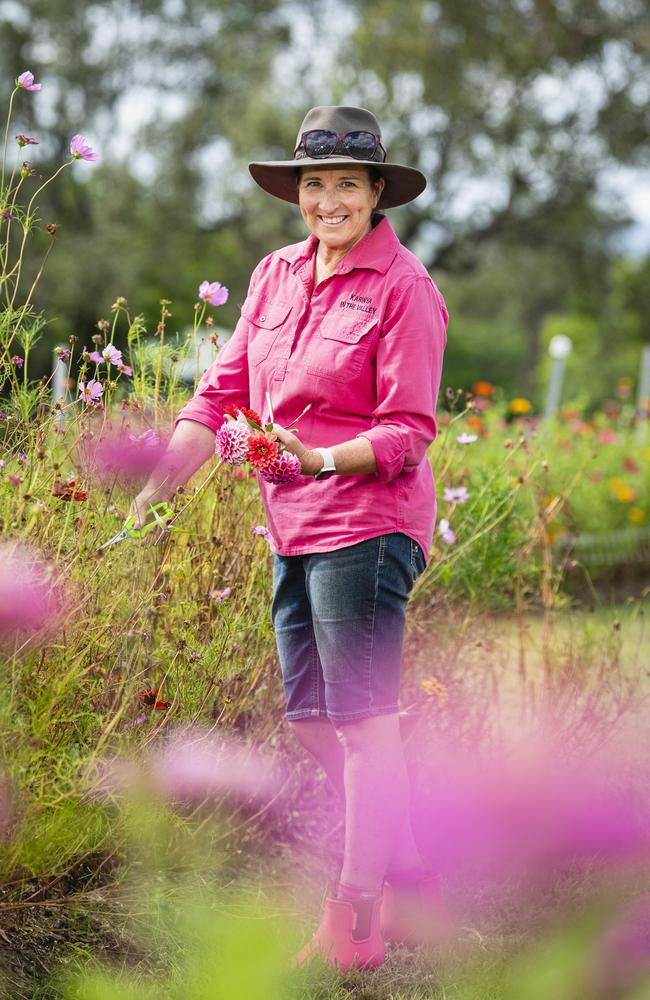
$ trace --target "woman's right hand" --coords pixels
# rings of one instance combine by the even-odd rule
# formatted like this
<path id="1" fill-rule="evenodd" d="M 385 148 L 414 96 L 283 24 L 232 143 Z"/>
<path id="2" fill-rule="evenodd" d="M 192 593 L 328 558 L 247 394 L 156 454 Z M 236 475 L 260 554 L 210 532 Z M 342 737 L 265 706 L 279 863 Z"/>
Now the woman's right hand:
<path id="1" fill-rule="evenodd" d="M 134 527 L 138 529 L 142 528 L 146 524 L 153 520 L 153 516 L 150 512 L 150 508 L 161 502 L 169 500 L 166 496 L 162 496 L 159 492 L 145 491 L 144 490 L 134 498 L 129 509 L 129 516 L 134 517 Z"/>

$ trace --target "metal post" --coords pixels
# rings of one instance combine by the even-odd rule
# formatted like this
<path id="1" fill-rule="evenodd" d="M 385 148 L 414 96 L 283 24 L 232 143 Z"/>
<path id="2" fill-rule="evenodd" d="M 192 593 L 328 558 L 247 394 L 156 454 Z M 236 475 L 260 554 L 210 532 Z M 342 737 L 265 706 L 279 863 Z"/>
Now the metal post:
<path id="1" fill-rule="evenodd" d="M 643 348 L 641 358 L 638 386 L 637 403 L 637 417 L 636 434 L 637 440 L 641 440 L 645 437 L 649 418 L 650 418 L 650 344 L 646 344 Z"/>
<path id="2" fill-rule="evenodd" d="M 572 342 L 568 336 L 561 334 L 552 337 L 549 346 L 549 353 L 553 361 L 547 392 L 544 415 L 545 420 L 549 420 L 554 418 L 559 408 L 566 360 L 572 349 Z"/>

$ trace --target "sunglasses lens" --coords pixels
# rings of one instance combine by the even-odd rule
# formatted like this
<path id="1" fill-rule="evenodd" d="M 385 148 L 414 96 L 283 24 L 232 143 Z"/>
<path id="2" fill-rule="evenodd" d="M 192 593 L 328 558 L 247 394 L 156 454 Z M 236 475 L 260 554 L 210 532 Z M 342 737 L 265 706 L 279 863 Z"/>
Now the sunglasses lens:
<path id="1" fill-rule="evenodd" d="M 345 150 L 353 156 L 357 158 L 364 158 L 372 156 L 377 148 L 377 139 L 372 133 L 365 131 L 354 131 L 346 134 L 343 145 Z"/>
<path id="2" fill-rule="evenodd" d="M 327 156 L 334 152 L 337 142 L 337 137 L 336 133 L 326 130 L 314 130 L 303 135 L 303 139 L 305 152 L 308 156 L 317 158 Z"/>

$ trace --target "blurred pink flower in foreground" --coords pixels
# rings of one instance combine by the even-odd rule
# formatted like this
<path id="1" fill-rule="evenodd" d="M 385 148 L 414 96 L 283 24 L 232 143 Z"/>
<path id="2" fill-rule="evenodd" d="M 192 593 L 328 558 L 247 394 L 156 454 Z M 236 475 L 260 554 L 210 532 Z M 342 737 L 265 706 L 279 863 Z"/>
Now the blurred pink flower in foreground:
<path id="1" fill-rule="evenodd" d="M 650 986 L 650 969 L 650 897 L 646 896 L 625 907 L 597 941 L 589 965 L 590 983 L 591 989 L 588 996 L 604 999 L 628 996 L 628 992 L 642 980 Z M 639 992 L 632 995 L 639 997 L 649 995 Z"/>
<path id="2" fill-rule="evenodd" d="M 79 134 L 75 134 L 71 139 L 70 150 L 73 159 L 83 159 L 90 162 L 98 161 L 98 155 L 87 143 L 85 137 Z"/>
<path id="3" fill-rule="evenodd" d="M 251 800 L 267 802 L 278 792 L 283 780 L 282 770 L 271 757 L 232 737 L 210 731 L 189 728 L 177 732 L 143 764 L 123 756 L 110 758 L 101 765 L 99 778 L 93 792 L 95 797 L 101 798 L 110 793 L 128 794 L 148 790 L 169 801 L 199 801 L 229 795 L 239 800 Z"/>
<path id="4" fill-rule="evenodd" d="M 218 282 L 213 282 L 203 281 L 199 287 L 198 295 L 200 299 L 215 307 L 225 304 L 228 299 L 229 292 L 227 288 Z"/>
<path id="5" fill-rule="evenodd" d="M 45 635 L 54 624 L 63 606 L 64 595 L 62 587 L 52 582 L 53 566 L 35 551 L 19 543 L 3 542 L 0 546 L 0 643 L 11 643 L 17 639 L 24 639 L 41 632 Z"/>
<path id="6" fill-rule="evenodd" d="M 112 479 L 118 476 L 130 481 L 148 476 L 155 467 L 165 452 L 167 443 L 155 429 L 128 425 L 116 428 L 110 423 L 102 428 L 80 438 L 77 444 L 78 461 L 85 475 L 97 477 L 101 480 Z"/>

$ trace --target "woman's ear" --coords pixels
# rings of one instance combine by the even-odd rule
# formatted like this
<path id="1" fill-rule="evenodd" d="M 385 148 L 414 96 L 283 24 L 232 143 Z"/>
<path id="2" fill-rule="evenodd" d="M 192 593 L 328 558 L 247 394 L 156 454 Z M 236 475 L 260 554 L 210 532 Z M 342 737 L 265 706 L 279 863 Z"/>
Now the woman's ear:
<path id="1" fill-rule="evenodd" d="M 381 177 L 374 183 L 374 188 L 373 209 L 375 209 L 380 199 L 382 193 L 385 186 L 385 181 L 383 177 Z"/>

